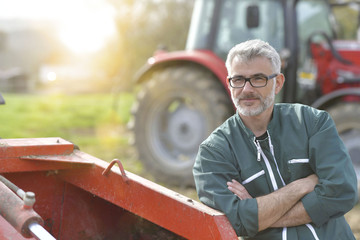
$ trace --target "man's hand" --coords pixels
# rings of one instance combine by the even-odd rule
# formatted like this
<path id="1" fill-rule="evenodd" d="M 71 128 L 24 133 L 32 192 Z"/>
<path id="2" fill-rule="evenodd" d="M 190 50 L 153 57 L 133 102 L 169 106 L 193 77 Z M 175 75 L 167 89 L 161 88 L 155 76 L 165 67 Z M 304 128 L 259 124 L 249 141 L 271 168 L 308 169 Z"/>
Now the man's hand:
<path id="1" fill-rule="evenodd" d="M 247 191 L 244 186 L 240 184 L 240 183 L 233 179 L 231 182 L 227 182 L 228 189 L 233 192 L 236 196 L 238 196 L 240 200 L 249 199 L 253 198 L 252 197 Z"/>
<path id="2" fill-rule="evenodd" d="M 308 193 L 313 191 L 316 185 L 317 183 L 318 185 L 318 179 L 317 175 L 313 174 L 303 179 L 304 181 L 305 179 L 305 184 L 308 188 Z"/>

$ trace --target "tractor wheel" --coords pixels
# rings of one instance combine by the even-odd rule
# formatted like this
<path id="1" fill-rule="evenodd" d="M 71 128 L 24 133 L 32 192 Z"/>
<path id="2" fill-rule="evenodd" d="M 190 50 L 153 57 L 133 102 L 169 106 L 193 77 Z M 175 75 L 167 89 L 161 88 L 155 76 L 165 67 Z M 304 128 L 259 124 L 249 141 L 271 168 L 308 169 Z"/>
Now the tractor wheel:
<path id="1" fill-rule="evenodd" d="M 334 120 L 339 134 L 348 150 L 354 167 L 357 175 L 358 183 L 359 188 L 360 186 L 360 126 L 360 107 L 359 103 L 341 103 L 329 108 L 329 112 Z"/>
<path id="2" fill-rule="evenodd" d="M 192 65 L 173 66 L 154 72 L 138 95 L 132 110 L 133 118 L 132 127 L 134 135 L 134 144 L 139 156 L 145 167 L 145 171 L 150 172 L 158 181 L 177 186 L 194 186 L 192 169 L 199 145 L 210 133 L 233 113 L 233 107 L 230 99 L 221 83 L 209 72 Z"/>

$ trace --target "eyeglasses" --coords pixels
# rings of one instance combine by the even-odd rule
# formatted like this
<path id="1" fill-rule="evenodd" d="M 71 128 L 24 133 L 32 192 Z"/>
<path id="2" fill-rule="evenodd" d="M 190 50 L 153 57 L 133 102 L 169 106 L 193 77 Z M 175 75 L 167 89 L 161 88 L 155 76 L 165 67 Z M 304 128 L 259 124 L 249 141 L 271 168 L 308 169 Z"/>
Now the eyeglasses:
<path id="1" fill-rule="evenodd" d="M 229 77 L 227 78 L 231 87 L 234 88 L 242 88 L 245 86 L 246 82 L 249 82 L 252 87 L 257 88 L 265 87 L 267 84 L 268 80 L 269 80 L 279 75 L 276 73 L 268 76 L 267 76 L 263 74 L 256 74 L 247 78 L 240 76 Z"/>

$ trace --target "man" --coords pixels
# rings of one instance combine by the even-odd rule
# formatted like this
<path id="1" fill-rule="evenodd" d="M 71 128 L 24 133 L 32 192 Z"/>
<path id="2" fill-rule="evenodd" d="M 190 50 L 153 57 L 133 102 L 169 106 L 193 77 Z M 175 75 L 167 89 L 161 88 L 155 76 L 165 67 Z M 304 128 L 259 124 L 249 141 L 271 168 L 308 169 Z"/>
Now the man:
<path id="1" fill-rule="evenodd" d="M 239 236 L 243 236 L 247 239 L 288 239 L 292 240 L 327 239 L 355 239 L 343 215 L 353 207 L 357 200 L 357 180 L 350 158 L 338 134 L 333 121 L 328 113 L 298 104 L 274 104 L 275 95 L 279 93 L 285 80 L 281 70 L 281 63 L 279 55 L 269 44 L 259 40 L 251 40 L 237 45 L 229 52 L 226 63 L 228 74 L 228 85 L 237 113 L 226 121 L 207 138 L 200 146 L 193 170 L 199 199 L 205 204 L 225 213 Z"/>

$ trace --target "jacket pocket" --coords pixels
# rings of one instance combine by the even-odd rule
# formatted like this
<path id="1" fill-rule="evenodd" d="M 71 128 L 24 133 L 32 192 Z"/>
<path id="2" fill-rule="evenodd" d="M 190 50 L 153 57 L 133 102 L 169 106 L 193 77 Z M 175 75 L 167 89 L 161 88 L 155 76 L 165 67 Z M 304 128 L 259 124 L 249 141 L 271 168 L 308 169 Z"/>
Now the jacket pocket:
<path id="1" fill-rule="evenodd" d="M 243 181 L 242 182 L 243 185 L 251 182 L 257 178 L 265 174 L 265 172 L 266 171 L 262 170 L 258 172 L 248 178 Z"/>
<path id="2" fill-rule="evenodd" d="M 301 178 L 304 178 L 312 174 L 313 174 L 313 172 L 309 163 L 309 159 L 304 159 L 306 158 L 302 159 L 294 159 L 288 160 L 287 164 L 288 166 L 288 170 L 290 173 L 290 181 L 294 181 Z"/>
<path id="3" fill-rule="evenodd" d="M 251 169 L 244 169 L 241 173 L 242 182 L 241 183 L 252 197 L 256 197 L 270 193 L 269 188 L 267 183 L 265 170 L 264 170 L 260 168 L 255 169 L 253 168 Z"/>

